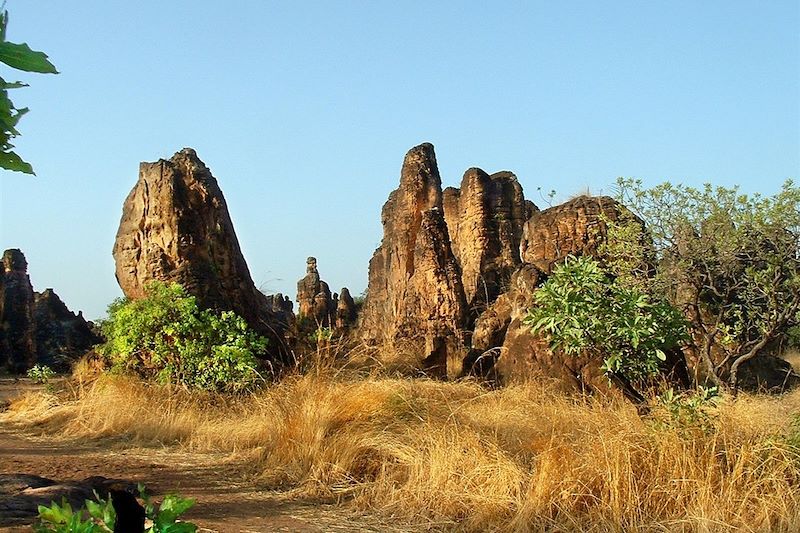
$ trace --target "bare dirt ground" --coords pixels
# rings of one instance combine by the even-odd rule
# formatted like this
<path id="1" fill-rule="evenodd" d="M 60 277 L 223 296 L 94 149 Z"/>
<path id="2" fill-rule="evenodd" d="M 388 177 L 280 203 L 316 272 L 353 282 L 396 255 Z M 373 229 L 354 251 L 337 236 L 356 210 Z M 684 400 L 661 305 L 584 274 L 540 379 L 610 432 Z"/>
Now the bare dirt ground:
<path id="1" fill-rule="evenodd" d="M 171 449 L 129 448 L 122 442 L 75 442 L 47 437 L 22 434 L 12 428 L 0 428 L 0 474 L 20 473 L 36 475 L 61 481 L 84 479 L 92 475 L 144 483 L 157 501 L 159 493 L 174 492 L 197 500 L 197 504 L 184 517 L 200 526 L 198 531 L 227 533 L 284 532 L 339 532 L 352 531 L 397 532 L 414 530 L 387 524 L 371 516 L 357 516 L 341 506 L 326 502 L 298 501 L 278 492 L 260 490 L 256 484 L 242 478 L 236 465 L 226 461 L 225 457 L 208 454 L 178 453 Z M 21 391 L 37 388 L 24 380 L 18 383 L 8 379 L 0 379 L 0 405 Z M 28 522 L 5 527 L 0 516 L 0 532 L 32 531 Z"/>

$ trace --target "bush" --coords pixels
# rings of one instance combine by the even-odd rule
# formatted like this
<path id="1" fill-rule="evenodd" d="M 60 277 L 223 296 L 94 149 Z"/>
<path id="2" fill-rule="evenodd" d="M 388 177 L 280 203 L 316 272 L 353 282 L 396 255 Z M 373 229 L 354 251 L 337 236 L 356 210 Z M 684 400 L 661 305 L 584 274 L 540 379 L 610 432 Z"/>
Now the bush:
<path id="1" fill-rule="evenodd" d="M 244 320 L 233 312 L 216 313 L 199 308 L 194 297 L 189 295 L 180 285 L 154 282 L 146 286 L 146 297 L 138 300 L 123 298 L 115 300 L 108 308 L 108 318 L 100 325 L 107 341 L 98 351 L 108 359 L 113 371 L 134 373 L 146 379 L 155 379 L 160 382 L 180 384 L 188 387 L 214 391 L 236 391 L 251 387 L 259 380 L 256 355 L 265 351 L 267 340 L 250 330 Z"/>
<path id="2" fill-rule="evenodd" d="M 650 377 L 658 371 L 660 361 L 666 360 L 665 351 L 675 348 L 686 338 L 685 319 L 665 300 L 652 298 L 642 289 L 630 283 L 624 283 L 612 276 L 592 258 L 570 256 L 563 263 L 556 267 L 548 280 L 535 294 L 536 305 L 529 311 L 526 322 L 534 331 L 546 334 L 553 350 L 560 349 L 571 355 L 586 353 L 598 354 L 604 357 L 603 369 L 609 377 L 616 375 L 632 381 Z"/>
<path id="3" fill-rule="evenodd" d="M 73 510 L 71 505 L 63 499 L 60 505 L 54 502 L 49 506 L 38 506 L 39 522 L 33 529 L 38 533 L 107 533 L 115 531 L 116 519 L 116 512 L 112 504 L 111 497 L 107 500 L 102 498 L 95 492 L 95 500 L 86 500 L 84 508 Z M 144 486 L 140 484 L 138 488 L 140 497 L 144 502 L 145 515 L 147 519 L 145 533 L 193 533 L 197 531 L 197 526 L 189 522 L 178 521 L 178 517 L 184 513 L 195 504 L 195 500 L 183 498 L 175 494 L 168 494 L 159 505 L 152 504 Z"/>
<path id="4" fill-rule="evenodd" d="M 36 364 L 38 365 L 35 365 L 27 371 L 27 377 L 34 381 L 35 383 L 40 384 L 47 385 L 50 379 L 54 377 L 55 373 L 49 366 Z"/>

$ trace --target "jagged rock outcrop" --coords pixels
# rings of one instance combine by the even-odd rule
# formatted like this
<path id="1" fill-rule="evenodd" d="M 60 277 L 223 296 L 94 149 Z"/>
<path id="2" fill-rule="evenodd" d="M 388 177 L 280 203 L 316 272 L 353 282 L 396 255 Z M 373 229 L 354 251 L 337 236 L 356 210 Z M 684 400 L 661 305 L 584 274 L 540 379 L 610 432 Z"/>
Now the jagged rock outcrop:
<path id="1" fill-rule="evenodd" d="M 544 272 L 549 273 L 554 265 L 569 255 L 597 255 L 598 247 L 607 240 L 608 228 L 607 221 L 615 222 L 623 216 L 644 226 L 642 221 L 621 204 L 612 198 L 603 196 L 598 197 L 580 196 L 560 205 L 541 211 L 535 212 L 524 225 L 520 251 L 523 262 L 532 264 Z"/>
<path id="2" fill-rule="evenodd" d="M 383 239 L 370 262 L 368 292 L 360 323 L 361 336 L 369 344 L 382 347 L 378 356 L 386 362 L 422 369 L 438 376 L 457 371 L 448 367 L 448 361 L 454 361 L 460 371 L 463 335 L 462 328 L 466 314 L 466 304 L 459 265 L 450 245 L 450 238 L 443 211 L 441 181 L 432 144 L 425 143 L 412 149 L 406 154 L 402 168 L 399 188 L 392 192 L 382 209 Z"/>
<path id="3" fill-rule="evenodd" d="M 138 181 L 126 199 L 113 251 L 116 265 L 116 277 L 125 295 L 131 298 L 143 297 L 145 285 L 152 280 L 180 283 L 203 307 L 221 310 L 232 310 L 244 318 L 253 329 L 269 338 L 273 357 L 285 353 L 282 335 L 287 326 L 276 315 L 267 297 L 256 288 L 240 248 L 222 191 L 211 172 L 192 149 L 185 148 L 168 160 L 140 164 Z"/>
<path id="4" fill-rule="evenodd" d="M 341 289 L 336 306 L 336 329 L 345 329 L 349 327 L 355 322 L 357 314 L 357 307 L 354 300 L 351 295 L 348 288 L 345 287 Z"/>
<path id="5" fill-rule="evenodd" d="M 317 267 L 317 260 L 313 257 L 307 257 L 306 274 L 297 284 L 297 299 L 299 316 L 309 319 L 317 326 L 328 327 L 335 322 L 337 303 L 334 303 L 334 298 L 327 283 L 321 279 Z"/>
<path id="6" fill-rule="evenodd" d="M 95 334 L 91 323 L 86 321 L 80 311 L 77 315 L 68 309 L 53 289 L 49 288 L 41 293 L 35 293 L 34 311 L 35 333 L 38 363 L 43 364 L 56 368 L 66 368 L 68 362 L 82 355 L 92 347 L 103 340 Z"/>
<path id="7" fill-rule="evenodd" d="M 22 252 L 18 249 L 9 249 L 4 252 L 2 259 L 2 273 L 0 273 L 0 366 L 4 366 L 13 372 L 22 372 L 35 364 L 37 351 L 33 313 L 35 296 L 27 271 L 28 264 Z"/>
<path id="8" fill-rule="evenodd" d="M 93 331 L 92 324 L 84 319 L 81 313 L 74 315 L 51 288 L 41 293 L 34 292 L 27 271 L 27 262 L 22 252 L 17 249 L 5 250 L 3 257 L 3 269 L 0 273 L 0 365 L 14 372 L 23 372 L 38 363 L 62 370 L 68 368 L 70 361 L 82 355 L 101 340 Z"/>
<path id="9" fill-rule="evenodd" d="M 500 172 L 490 175 L 478 168 L 471 168 L 465 172 L 459 189 L 446 188 L 443 195 L 444 212 L 452 244 L 452 248 L 462 270 L 462 282 L 471 320 L 481 313 L 506 287 L 513 272 L 521 263 L 520 246 L 524 224 L 537 209 L 531 202 L 525 200 L 522 188 L 512 172 Z"/>

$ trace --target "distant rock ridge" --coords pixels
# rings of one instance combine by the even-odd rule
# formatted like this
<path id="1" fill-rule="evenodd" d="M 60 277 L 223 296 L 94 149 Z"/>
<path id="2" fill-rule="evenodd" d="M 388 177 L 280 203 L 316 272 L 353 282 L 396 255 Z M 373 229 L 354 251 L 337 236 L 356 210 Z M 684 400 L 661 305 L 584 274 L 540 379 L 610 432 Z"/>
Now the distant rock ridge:
<path id="1" fill-rule="evenodd" d="M 270 339 L 269 348 L 271 357 L 280 358 L 289 353 L 283 335 L 288 326 L 285 322 L 286 313 L 275 311 L 285 309 L 285 303 L 269 299 L 256 288 L 242 253 L 223 194 L 215 178 L 193 149 L 185 148 L 168 160 L 140 164 L 138 180 L 125 201 L 113 251 L 116 267 L 116 277 L 125 295 L 131 298 L 142 298 L 146 283 L 153 280 L 179 283 L 206 308 L 234 311 L 245 319 L 252 328 Z"/>
<path id="2" fill-rule="evenodd" d="M 91 323 L 86 321 L 80 312 L 76 315 L 70 311 L 54 291 L 49 288 L 39 294 L 34 291 L 27 272 L 27 262 L 23 253 L 18 248 L 4 251 L 2 270 L 0 274 L 0 366 L 16 373 L 24 372 L 35 364 L 43 364 L 59 369 L 66 369 L 71 361 L 102 340 L 94 333 Z"/>

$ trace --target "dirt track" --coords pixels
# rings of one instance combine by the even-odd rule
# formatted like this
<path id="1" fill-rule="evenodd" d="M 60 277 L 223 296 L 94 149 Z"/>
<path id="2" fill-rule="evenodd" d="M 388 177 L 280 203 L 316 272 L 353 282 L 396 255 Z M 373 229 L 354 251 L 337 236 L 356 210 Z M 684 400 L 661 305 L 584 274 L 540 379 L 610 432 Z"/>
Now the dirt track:
<path id="1" fill-rule="evenodd" d="M 242 480 L 235 465 L 227 464 L 222 456 L 180 453 L 167 449 L 126 448 L 123 443 L 79 443 L 21 434 L 9 428 L 0 428 L 0 473 L 26 473 L 58 480 L 81 480 L 93 475 L 145 483 L 153 495 L 175 492 L 198 501 L 185 517 L 199 525 L 199 531 L 225 533 L 274 532 L 410 531 L 388 525 L 370 517 L 355 517 L 336 505 L 318 502 L 301 502 L 288 500 L 279 493 L 263 491 L 253 484 Z M 19 390 L 20 386 L 4 379 L 0 384 L 0 404 L 11 395 L 9 389 Z M 31 531 L 30 527 L 19 524 L 5 528 L 0 516 L 0 532 Z"/>

